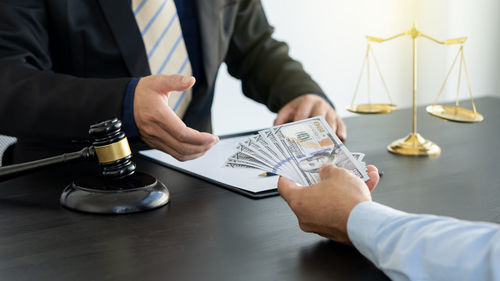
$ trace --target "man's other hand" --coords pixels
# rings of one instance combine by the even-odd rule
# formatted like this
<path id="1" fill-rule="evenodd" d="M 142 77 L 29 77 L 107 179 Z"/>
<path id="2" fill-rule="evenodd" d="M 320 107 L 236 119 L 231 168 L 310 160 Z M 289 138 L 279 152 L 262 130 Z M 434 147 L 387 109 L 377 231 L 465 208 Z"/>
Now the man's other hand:
<path id="1" fill-rule="evenodd" d="M 136 88 L 133 102 L 135 123 L 142 138 L 149 146 L 163 151 L 171 155 L 181 161 L 191 160 L 201 156 L 217 142 L 218 138 L 212 134 L 200 132 L 186 126 L 182 121 L 168 105 L 168 96 L 171 91 L 183 91 L 189 89 L 194 85 L 195 81 L 194 77 L 179 75 L 152 75 L 140 79 Z"/>
<path id="2" fill-rule="evenodd" d="M 347 224 L 350 213 L 355 206 L 364 201 L 371 201 L 371 196 L 370 192 L 374 189 L 379 180 L 378 170 L 374 165 L 368 165 L 367 167 L 370 180 L 365 183 L 359 178 L 353 175 L 345 169 L 337 167 L 331 164 L 326 164 L 321 167 L 320 172 L 321 182 L 314 185 L 303 187 L 299 187 L 292 181 L 281 176 L 278 183 L 278 191 L 288 204 L 297 217 L 300 228 L 306 232 L 313 232 L 332 240 L 344 243 L 349 244 L 350 242 L 347 232 Z"/>
<path id="3" fill-rule="evenodd" d="M 279 111 L 274 123 L 275 126 L 316 116 L 322 116 L 326 120 L 333 130 L 342 141 L 344 141 L 346 137 L 346 126 L 331 105 L 323 98 L 314 94 L 308 94 L 301 96 L 294 99 L 287 104 Z"/>

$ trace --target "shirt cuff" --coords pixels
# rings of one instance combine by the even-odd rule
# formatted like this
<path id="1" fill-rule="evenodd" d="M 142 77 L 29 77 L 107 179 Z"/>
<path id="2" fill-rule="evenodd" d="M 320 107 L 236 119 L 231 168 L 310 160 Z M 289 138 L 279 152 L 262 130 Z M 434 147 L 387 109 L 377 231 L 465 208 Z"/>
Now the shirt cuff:
<path id="1" fill-rule="evenodd" d="M 135 137 L 139 136 L 139 133 L 135 123 L 133 108 L 133 105 L 135 90 L 140 78 L 132 78 L 129 82 L 126 88 L 125 95 L 123 100 L 122 109 L 122 114 L 121 118 L 123 126 L 123 129 L 127 137 Z"/>
<path id="2" fill-rule="evenodd" d="M 381 226 L 397 217 L 408 215 L 408 214 L 380 204 L 375 202 L 366 201 L 360 203 L 354 207 L 349 216 L 347 226 L 348 235 L 351 241 L 358 251 L 372 261 L 375 261 L 375 251 L 376 247 L 375 243 L 377 232 Z"/>

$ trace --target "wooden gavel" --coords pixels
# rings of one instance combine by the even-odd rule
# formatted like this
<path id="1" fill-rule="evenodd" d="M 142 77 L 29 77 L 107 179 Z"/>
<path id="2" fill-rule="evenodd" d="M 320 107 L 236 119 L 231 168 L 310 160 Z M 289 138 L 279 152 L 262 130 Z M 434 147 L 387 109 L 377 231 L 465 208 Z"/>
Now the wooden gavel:
<path id="1" fill-rule="evenodd" d="M 169 192 L 165 185 L 154 177 L 148 174 L 136 171 L 136 165 L 131 161 L 132 155 L 126 136 L 122 130 L 122 122 L 117 118 L 91 125 L 89 130 L 89 134 L 93 140 L 92 145 L 75 152 L 60 155 L 30 162 L 0 167 L 0 181 L 26 174 L 42 168 L 79 160 L 90 160 L 97 159 L 99 164 L 103 168 L 100 176 L 90 176 L 74 180 L 63 191 L 60 198 L 61 204 L 70 209 L 90 213 L 113 214 L 120 214 L 140 212 L 157 208 L 169 203 Z"/>
<path id="2" fill-rule="evenodd" d="M 116 118 L 114 119 L 105 121 L 90 126 L 89 134 L 93 141 L 91 146 L 83 148 L 79 151 L 64 154 L 34 161 L 18 164 L 8 166 L 0 167 L 0 181 L 4 181 L 16 177 L 47 167 L 59 164 L 81 160 L 90 160 L 97 159 L 102 169 L 102 175 L 112 178 L 122 178 L 131 175 L 135 172 L 136 166 L 131 160 L 132 154 L 125 134 L 122 130 L 122 122 Z"/>

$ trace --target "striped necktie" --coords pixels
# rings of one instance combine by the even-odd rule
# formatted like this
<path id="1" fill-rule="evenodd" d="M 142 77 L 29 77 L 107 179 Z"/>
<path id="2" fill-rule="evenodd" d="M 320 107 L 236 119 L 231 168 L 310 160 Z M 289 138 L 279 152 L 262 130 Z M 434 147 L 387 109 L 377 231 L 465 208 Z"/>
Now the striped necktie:
<path id="1" fill-rule="evenodd" d="M 174 0 L 132 0 L 132 9 L 142 36 L 146 50 L 150 69 L 152 74 L 164 74 L 168 75 L 173 74 L 192 75 L 192 71 L 183 37 L 181 28 Z M 190 103 L 192 96 L 192 90 L 190 89 L 183 92 L 170 92 L 168 100 L 168 104 L 176 113 L 181 119 Z"/>

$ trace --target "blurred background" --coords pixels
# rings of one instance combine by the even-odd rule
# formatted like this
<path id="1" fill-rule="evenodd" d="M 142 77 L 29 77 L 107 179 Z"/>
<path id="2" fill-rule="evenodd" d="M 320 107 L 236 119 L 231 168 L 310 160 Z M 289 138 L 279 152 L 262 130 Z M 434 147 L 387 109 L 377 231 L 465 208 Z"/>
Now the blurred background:
<path id="1" fill-rule="evenodd" d="M 448 39 L 467 36 L 464 53 L 474 98 L 487 95 L 500 97 L 500 16 L 500 0 L 352 0 L 262 0 L 269 21 L 275 28 L 275 38 L 288 43 L 292 57 L 302 62 L 306 70 L 321 87 L 334 103 L 340 115 L 345 117 L 354 115 L 343 108 L 351 102 L 367 45 L 365 35 L 386 38 L 410 29 L 414 20 L 420 31 L 441 41 Z M 229 76 L 224 65 L 219 73 L 214 104 L 212 108 L 214 131 L 217 135 L 262 128 L 271 126 L 275 116 L 264 107 L 243 96 L 239 81 Z M 395 103 L 400 107 L 410 107 L 412 103 L 412 56 L 411 37 L 405 36 L 388 42 L 371 44 L 383 75 Z M 418 41 L 418 89 L 417 104 L 422 105 L 432 104 L 458 51 L 459 45 L 439 45 L 419 36 Z M 375 67 L 371 67 L 372 103 L 389 103 L 384 89 L 375 71 Z M 456 95 L 458 72 L 458 62 L 439 101 L 453 101 Z M 356 102 L 367 103 L 366 83 L 361 83 Z M 468 99 L 468 94 L 465 77 L 462 76 L 460 99 Z M 465 102 L 464 107 L 470 108 L 470 102 Z"/>

